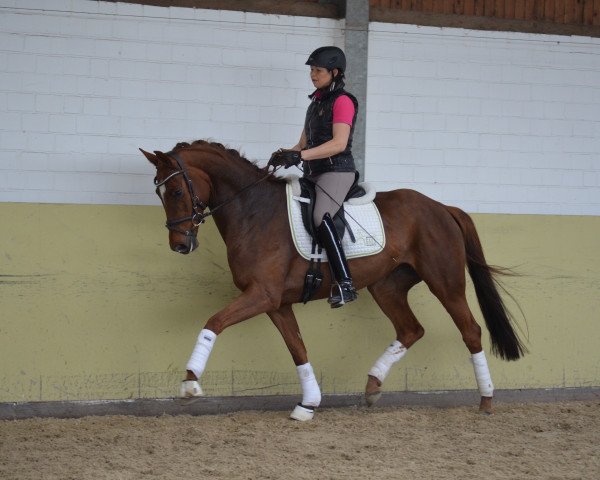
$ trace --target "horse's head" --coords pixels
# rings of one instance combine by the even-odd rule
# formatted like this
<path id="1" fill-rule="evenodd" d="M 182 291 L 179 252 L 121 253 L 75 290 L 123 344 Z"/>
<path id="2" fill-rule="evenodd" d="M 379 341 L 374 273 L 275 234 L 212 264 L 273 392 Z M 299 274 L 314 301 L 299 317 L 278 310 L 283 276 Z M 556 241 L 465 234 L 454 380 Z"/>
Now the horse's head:
<path id="1" fill-rule="evenodd" d="M 204 214 L 210 194 L 210 179 L 202 170 L 191 168 L 185 165 L 184 154 L 173 151 L 166 154 L 156 150 L 153 154 L 139 149 L 156 168 L 157 172 L 154 180 L 156 191 L 162 202 L 167 216 L 166 226 L 169 230 L 169 242 L 172 250 L 183 254 L 189 253 L 197 248 L 198 244 L 197 238 L 198 226 L 204 222 Z"/>

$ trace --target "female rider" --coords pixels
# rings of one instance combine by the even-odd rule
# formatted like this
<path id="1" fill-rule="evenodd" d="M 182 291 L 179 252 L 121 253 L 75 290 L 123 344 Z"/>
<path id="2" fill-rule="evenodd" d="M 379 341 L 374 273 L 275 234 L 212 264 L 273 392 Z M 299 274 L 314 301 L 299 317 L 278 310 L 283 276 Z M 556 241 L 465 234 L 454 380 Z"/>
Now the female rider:
<path id="1" fill-rule="evenodd" d="M 286 168 L 302 163 L 304 177 L 315 183 L 316 196 L 313 220 L 319 244 L 325 248 L 337 288 L 333 288 L 329 300 L 332 308 L 337 308 L 357 298 L 357 293 L 353 285 L 347 261 L 339 238 L 332 219 L 340 208 L 355 179 L 356 170 L 351 150 L 353 132 L 358 110 L 358 103 L 355 97 L 344 90 L 344 72 L 346 68 L 346 59 L 343 51 L 337 47 L 327 46 L 316 49 L 309 57 L 305 65 L 310 65 L 310 78 L 316 90 L 309 96 L 311 103 L 308 108 L 304 126 L 299 142 L 290 149 L 281 149 L 273 153 L 269 164 L 276 166 L 282 165 Z"/>

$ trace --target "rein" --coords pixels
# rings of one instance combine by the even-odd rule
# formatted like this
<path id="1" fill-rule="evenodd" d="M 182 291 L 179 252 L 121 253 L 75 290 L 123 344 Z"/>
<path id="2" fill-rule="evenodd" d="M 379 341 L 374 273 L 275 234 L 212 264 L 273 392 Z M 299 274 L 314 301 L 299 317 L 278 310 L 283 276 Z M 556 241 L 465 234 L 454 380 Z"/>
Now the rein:
<path id="1" fill-rule="evenodd" d="M 222 207 L 228 204 L 240 196 L 246 191 L 249 190 L 268 178 L 272 176 L 275 171 L 281 167 L 275 167 L 273 170 L 254 182 L 244 187 L 230 198 L 213 208 L 211 208 L 209 212 L 205 214 L 203 212 L 202 222 L 203 224 L 205 218 L 212 215 L 216 211 Z"/>
<path id="2" fill-rule="evenodd" d="M 272 176 L 279 167 L 277 167 L 256 181 L 244 187 L 230 198 L 211 209 L 205 213 L 205 210 L 210 207 L 200 200 L 194 191 L 193 183 L 186 169 L 183 161 L 177 153 L 172 151 L 164 154 L 174 159 L 180 168 L 160 182 L 155 182 L 157 194 L 163 199 L 159 192 L 160 187 L 166 184 L 172 178 L 178 175 L 183 175 L 192 203 L 192 211 L 189 216 L 166 222 L 165 226 L 171 231 L 178 232 L 190 238 L 193 234 L 193 228 L 197 227 L 204 222 L 207 217 L 211 216 L 222 207 L 230 203 L 245 192 Z M 187 221 L 192 221 L 192 230 L 183 231 L 175 227 Z"/>

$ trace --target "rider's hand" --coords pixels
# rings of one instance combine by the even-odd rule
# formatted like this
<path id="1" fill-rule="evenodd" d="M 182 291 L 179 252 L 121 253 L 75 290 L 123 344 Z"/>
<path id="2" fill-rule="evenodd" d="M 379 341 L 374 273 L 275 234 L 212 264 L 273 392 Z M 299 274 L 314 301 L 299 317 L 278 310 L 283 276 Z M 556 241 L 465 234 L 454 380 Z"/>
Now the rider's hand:
<path id="1" fill-rule="evenodd" d="M 296 165 L 299 165 L 302 161 L 301 155 L 301 151 L 285 149 L 279 149 L 273 153 L 267 165 L 277 167 L 282 166 L 286 169 Z"/>

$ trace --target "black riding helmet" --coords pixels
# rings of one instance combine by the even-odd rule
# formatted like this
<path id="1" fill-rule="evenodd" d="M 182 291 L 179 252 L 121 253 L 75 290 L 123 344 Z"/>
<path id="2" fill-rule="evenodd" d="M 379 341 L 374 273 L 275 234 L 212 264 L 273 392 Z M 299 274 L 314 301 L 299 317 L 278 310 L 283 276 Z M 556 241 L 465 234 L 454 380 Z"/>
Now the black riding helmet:
<path id="1" fill-rule="evenodd" d="M 346 68 L 346 58 L 344 53 L 340 48 L 333 46 L 325 46 L 317 49 L 311 54 L 305 64 L 312 66 L 326 68 L 330 71 L 337 68 L 343 74 Z"/>

